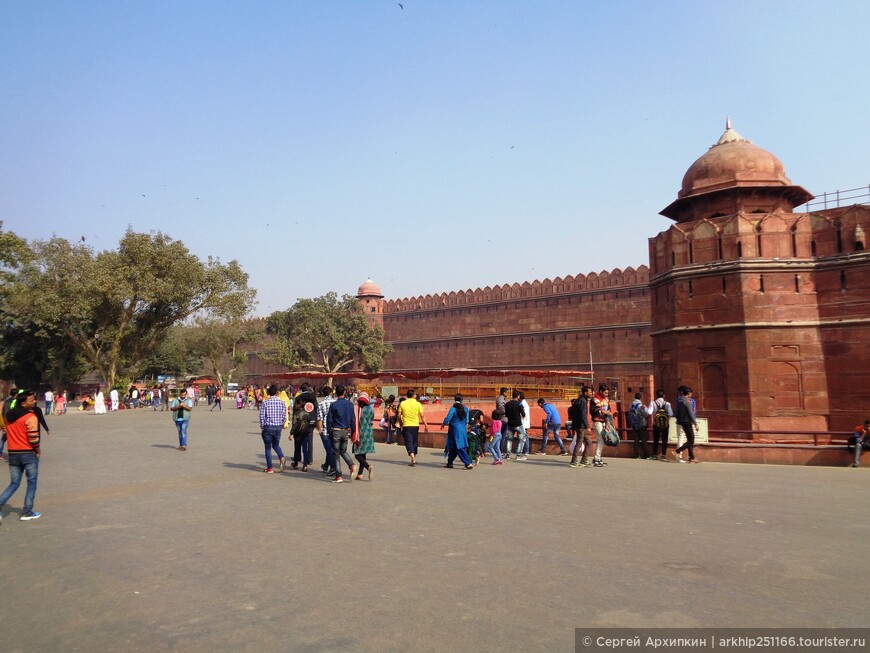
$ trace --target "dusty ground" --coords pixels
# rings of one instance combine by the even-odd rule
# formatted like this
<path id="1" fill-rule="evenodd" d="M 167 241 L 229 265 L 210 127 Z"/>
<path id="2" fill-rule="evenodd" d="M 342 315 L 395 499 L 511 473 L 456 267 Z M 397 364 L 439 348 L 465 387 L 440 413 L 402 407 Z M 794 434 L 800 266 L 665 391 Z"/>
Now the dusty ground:
<path id="1" fill-rule="evenodd" d="M 603 469 L 569 469 L 565 458 L 550 456 L 471 470 L 443 469 L 440 451 L 424 450 L 415 469 L 398 446 L 377 445 L 374 481 L 335 486 L 318 472 L 263 475 L 263 451 L 254 411 L 209 412 L 201 407 L 193 414 L 189 451 L 179 452 L 169 416 L 143 409 L 99 416 L 78 413 L 48 418 L 53 432 L 45 440 L 36 507 L 44 516 L 34 522 L 18 522 L 24 487 L 4 509 L 0 537 L 4 651 L 573 651 L 575 628 L 602 626 L 867 626 L 868 565 L 862 563 L 870 528 L 866 507 L 867 469 L 703 463 L 695 466 L 620 459 Z M 316 468 L 324 458 L 316 442 Z"/>

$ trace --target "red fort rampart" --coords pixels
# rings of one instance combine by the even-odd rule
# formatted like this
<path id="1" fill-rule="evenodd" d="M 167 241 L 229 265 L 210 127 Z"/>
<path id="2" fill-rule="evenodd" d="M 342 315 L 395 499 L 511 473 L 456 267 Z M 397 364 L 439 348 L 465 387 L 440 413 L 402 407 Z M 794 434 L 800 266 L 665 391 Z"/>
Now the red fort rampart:
<path id="1" fill-rule="evenodd" d="M 701 412 L 715 429 L 739 432 L 846 430 L 870 415 L 870 258 L 865 235 L 870 229 L 870 206 L 856 205 L 803 213 L 794 211 L 813 197 L 788 179 L 778 158 L 740 136 L 728 125 L 720 140 L 688 168 L 676 200 L 661 212 L 676 223 L 649 240 L 649 266 L 385 301 L 379 287 L 369 279 L 357 293 L 370 320 L 382 326 L 393 349 L 385 364 L 389 371 L 465 368 L 486 369 L 595 369 L 595 382 L 620 382 L 622 390 L 662 388 L 672 400 L 678 385 L 692 386 Z"/>

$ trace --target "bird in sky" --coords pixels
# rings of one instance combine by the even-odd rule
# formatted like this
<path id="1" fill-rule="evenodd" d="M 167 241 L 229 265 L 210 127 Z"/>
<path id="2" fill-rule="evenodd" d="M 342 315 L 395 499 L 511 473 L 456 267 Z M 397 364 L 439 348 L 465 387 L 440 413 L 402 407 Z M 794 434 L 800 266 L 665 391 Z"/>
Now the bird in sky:
<path id="1" fill-rule="evenodd" d="M 398 6 L 403 10 L 404 8 L 402 3 L 398 3 Z"/>
<path id="2" fill-rule="evenodd" d="M 83 234 L 80 239 L 80 242 L 85 242 L 86 240 L 86 238 Z"/>

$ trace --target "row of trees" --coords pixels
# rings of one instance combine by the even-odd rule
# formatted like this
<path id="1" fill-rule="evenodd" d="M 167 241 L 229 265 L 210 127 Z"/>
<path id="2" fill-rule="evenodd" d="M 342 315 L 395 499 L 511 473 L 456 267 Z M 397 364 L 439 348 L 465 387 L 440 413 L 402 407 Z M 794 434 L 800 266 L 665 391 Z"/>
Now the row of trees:
<path id="1" fill-rule="evenodd" d="M 224 385 L 240 374 L 250 353 L 257 350 L 263 358 L 297 369 L 335 371 L 357 367 L 372 371 L 379 369 L 388 350 L 381 330 L 369 326 L 355 297 L 339 298 L 333 293 L 317 299 L 301 300 L 290 309 L 273 313 L 266 321 L 251 319 L 257 291 L 248 287 L 248 276 L 235 259 L 225 264 L 211 257 L 202 262 L 181 243 L 159 232 L 143 234 L 128 230 L 115 250 L 97 252 L 85 245 L 57 237 L 29 242 L 3 229 L 0 222 L 0 376 L 23 386 L 51 385 L 57 387 L 73 383 L 93 370 L 108 387 L 121 387 L 133 379 L 165 373 L 177 375 L 211 373 Z"/>

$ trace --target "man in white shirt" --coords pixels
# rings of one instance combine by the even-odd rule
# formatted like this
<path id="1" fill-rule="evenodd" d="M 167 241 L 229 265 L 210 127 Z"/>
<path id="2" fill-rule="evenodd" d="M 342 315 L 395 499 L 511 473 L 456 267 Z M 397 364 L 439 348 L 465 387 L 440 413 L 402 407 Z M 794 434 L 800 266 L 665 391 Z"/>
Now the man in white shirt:
<path id="1" fill-rule="evenodd" d="M 119 408 L 119 394 L 117 389 L 113 388 L 110 392 L 110 397 L 111 411 L 117 411 Z"/>
<path id="2" fill-rule="evenodd" d="M 45 392 L 44 398 L 45 402 L 45 412 L 44 410 L 45 415 L 51 414 L 51 412 L 54 400 L 54 395 L 51 389 L 50 389 Z"/>
<path id="3" fill-rule="evenodd" d="M 522 422 L 523 427 L 526 433 L 524 454 L 528 456 L 530 453 L 530 437 L 531 415 L 530 407 L 525 398 L 525 394 L 521 391 L 520 396 L 520 403 L 525 412 Z"/>

